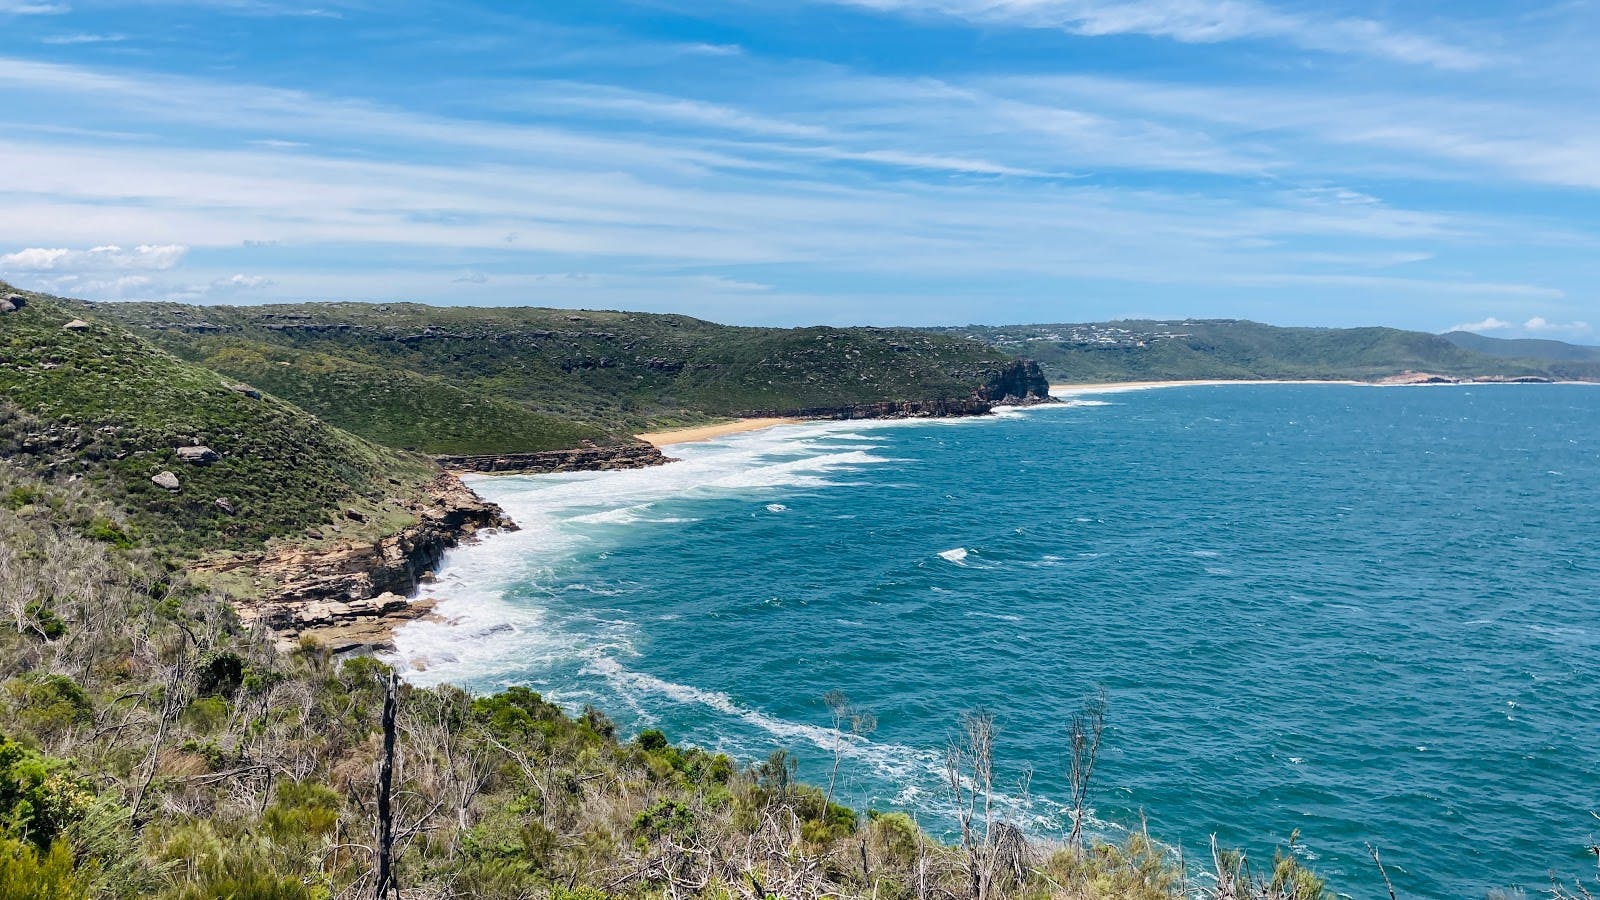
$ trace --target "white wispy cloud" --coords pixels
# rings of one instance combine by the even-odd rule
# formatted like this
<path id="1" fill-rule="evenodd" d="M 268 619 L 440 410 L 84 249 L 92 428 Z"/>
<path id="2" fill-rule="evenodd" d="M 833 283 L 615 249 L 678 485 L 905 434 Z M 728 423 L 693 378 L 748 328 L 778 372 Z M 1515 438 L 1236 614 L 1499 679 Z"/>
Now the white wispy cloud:
<path id="1" fill-rule="evenodd" d="M 990 91 L 1022 97 L 1042 106 L 1082 106 L 1118 110 L 1124 116 L 1143 116 L 1197 130 L 1224 145 L 1269 143 L 1280 171 L 1317 166 L 1360 174 L 1428 180 L 1473 180 L 1487 174 L 1526 183 L 1600 189 L 1600 122 L 1591 105 L 1548 93 L 1490 99 L 1471 93 L 1407 92 L 1395 89 L 1344 91 L 1327 87 L 1218 86 L 1140 81 L 1096 75 L 996 77 L 983 82 Z"/>
<path id="2" fill-rule="evenodd" d="M 1503 331 L 1513 327 L 1512 323 L 1490 316 L 1480 321 L 1463 323 L 1452 326 L 1449 331 L 1479 332 L 1492 331 Z"/>
<path id="3" fill-rule="evenodd" d="M 29 2 L 29 0 L 0 0 L 0 16 L 63 15 L 71 11 L 71 7 L 63 3 L 41 2 Z"/>
<path id="4" fill-rule="evenodd" d="M 1576 320 L 1567 322 L 1552 322 L 1540 316 L 1536 316 L 1523 323 L 1523 329 L 1530 333 L 1540 335 L 1553 335 L 1580 336 L 1589 334 L 1592 330 L 1588 322 Z"/>
<path id="5" fill-rule="evenodd" d="M 127 36 L 122 34 L 74 33 L 75 34 L 53 35 L 40 38 L 40 43 L 57 46 L 69 46 L 124 42 L 128 40 Z"/>
<path id="6" fill-rule="evenodd" d="M 1252 0 L 973 0 L 829 0 L 835 3 L 894 13 L 954 17 L 978 23 L 1064 30 L 1087 36 L 1137 34 L 1161 37 L 1188 43 L 1212 43 L 1241 40 L 1278 40 L 1303 49 L 1379 57 L 1398 62 L 1454 70 L 1475 69 L 1489 61 L 1486 55 L 1425 35 L 1399 30 L 1373 19 L 1321 16 L 1290 12 Z"/>
<path id="7" fill-rule="evenodd" d="M 116 245 L 97 246 L 82 250 L 63 248 L 28 248 L 0 256 L 0 271 L 41 272 L 53 272 L 77 270 L 86 271 L 167 270 L 179 265 L 189 248 L 180 244 L 142 244 L 126 249 Z"/>

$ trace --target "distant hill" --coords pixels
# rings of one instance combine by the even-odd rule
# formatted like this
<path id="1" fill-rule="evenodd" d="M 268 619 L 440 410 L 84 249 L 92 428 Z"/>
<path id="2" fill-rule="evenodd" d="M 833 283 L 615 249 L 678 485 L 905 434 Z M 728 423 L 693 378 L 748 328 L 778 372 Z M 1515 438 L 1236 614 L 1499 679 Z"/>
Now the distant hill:
<path id="1" fill-rule="evenodd" d="M 1443 338 L 1464 349 L 1499 358 L 1542 360 L 1556 362 L 1591 362 L 1600 363 L 1600 347 L 1580 345 L 1545 339 L 1504 339 L 1463 331 L 1454 331 L 1442 335 Z"/>
<path id="2" fill-rule="evenodd" d="M 1600 360 L 1518 359 L 1489 354 L 1438 335 L 1380 327 L 1348 328 L 1286 328 L 1239 320 L 1130 320 L 1098 323 L 936 328 L 937 333 L 979 340 L 1005 352 L 1036 358 L 1054 383 L 1151 380 L 1246 379 L 1330 379 L 1375 380 L 1407 372 L 1426 372 L 1451 377 L 1542 377 L 1560 379 L 1600 379 Z"/>
<path id="3" fill-rule="evenodd" d="M 720 325 L 684 316 L 529 308 L 434 307 L 410 303 L 376 304 L 339 303 L 235 307 L 200 307 L 166 303 L 103 303 L 96 310 L 184 359 L 255 384 L 357 434 L 390 446 L 444 454 L 487 454 L 573 447 L 581 441 L 620 442 L 638 430 L 701 422 L 754 410 L 790 410 L 872 403 L 972 398 L 1000 382 L 1014 365 L 1011 356 L 984 344 L 910 329 L 844 328 L 753 328 Z"/>

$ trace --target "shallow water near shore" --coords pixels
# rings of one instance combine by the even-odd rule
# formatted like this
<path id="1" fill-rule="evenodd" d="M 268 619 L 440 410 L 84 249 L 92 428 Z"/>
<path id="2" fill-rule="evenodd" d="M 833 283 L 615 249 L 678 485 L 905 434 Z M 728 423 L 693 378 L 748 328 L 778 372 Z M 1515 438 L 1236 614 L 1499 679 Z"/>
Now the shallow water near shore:
<path id="1" fill-rule="evenodd" d="M 1363 844 L 1377 845 L 1402 897 L 1469 897 L 1518 883 L 1538 893 L 1552 871 L 1590 875 L 1600 801 L 1600 561 L 1592 543 L 1600 520 L 1600 387 L 1557 385 L 1381 389 L 1335 385 L 1230 385 L 1082 395 L 1065 404 L 973 420 L 792 425 L 672 448 L 680 463 L 649 470 L 472 480 L 524 528 L 451 553 L 433 590 L 448 621 L 403 627 L 398 652 L 418 683 L 449 681 L 480 691 L 524 683 L 573 708 L 593 702 L 629 731 L 645 726 L 752 761 L 781 746 L 799 753 L 802 776 L 825 782 L 834 744 L 822 695 L 837 688 L 878 717 L 877 731 L 846 746 L 838 793 L 853 806 L 910 809 L 933 831 L 947 823 L 940 754 L 962 711 L 986 705 L 1001 723 L 997 751 L 1010 784 L 1032 763 L 1030 799 L 1013 790 L 1011 813 L 1038 834 L 1063 826 L 1065 721 L 1085 695 L 1106 688 L 1110 719 L 1093 795 L 1098 826 L 1111 833 L 1148 817 L 1151 833 L 1199 858 L 1210 839 L 1245 848 L 1261 868 L 1297 828 L 1301 853 L 1340 890 L 1362 898 L 1384 893 Z"/>

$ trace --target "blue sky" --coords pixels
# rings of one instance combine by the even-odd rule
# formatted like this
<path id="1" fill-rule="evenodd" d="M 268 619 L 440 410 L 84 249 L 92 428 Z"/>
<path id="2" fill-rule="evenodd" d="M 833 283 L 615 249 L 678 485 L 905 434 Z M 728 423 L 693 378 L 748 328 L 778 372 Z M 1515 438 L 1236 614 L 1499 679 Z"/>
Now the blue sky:
<path id="1" fill-rule="evenodd" d="M 225 302 L 356 299 L 670 310 L 738 323 L 1008 323 L 1144 316 L 1240 316 L 1281 324 L 1385 324 L 1437 331 L 1472 322 L 1487 334 L 1600 340 L 1600 7 L 1594 2 L 1184 0 L 657 0 L 521 3 L 222 0 L 0 0 L 0 278 L 73 296 Z"/>

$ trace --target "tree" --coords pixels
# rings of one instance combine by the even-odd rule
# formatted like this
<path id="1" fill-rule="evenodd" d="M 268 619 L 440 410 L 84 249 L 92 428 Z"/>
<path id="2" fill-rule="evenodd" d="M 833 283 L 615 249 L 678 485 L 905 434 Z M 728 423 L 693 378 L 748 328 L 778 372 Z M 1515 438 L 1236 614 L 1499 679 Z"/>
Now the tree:
<path id="1" fill-rule="evenodd" d="M 1069 744 L 1070 748 L 1069 775 L 1070 806 L 1072 825 L 1068 841 L 1069 847 L 1080 854 L 1083 850 L 1083 825 L 1086 814 L 1089 787 L 1102 739 L 1107 705 L 1106 692 L 1102 689 L 1083 702 L 1079 711 L 1072 716 L 1069 723 Z"/>
<path id="2" fill-rule="evenodd" d="M 826 792 L 824 808 L 831 804 L 843 755 L 847 729 L 851 740 L 860 740 L 877 728 L 877 720 L 873 714 L 855 707 L 842 691 L 834 690 L 824 695 L 823 699 L 831 713 L 834 739 L 833 752 L 833 763 Z"/>

